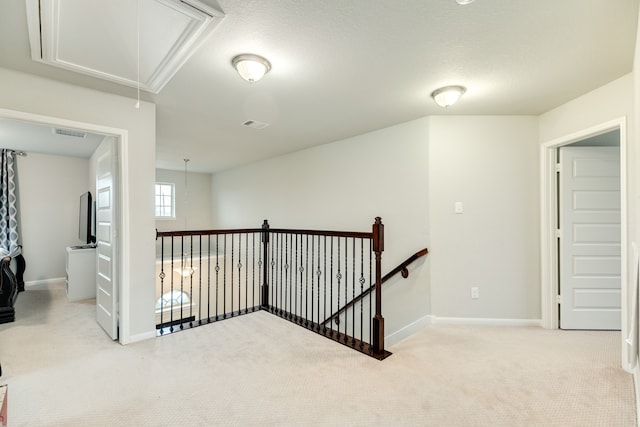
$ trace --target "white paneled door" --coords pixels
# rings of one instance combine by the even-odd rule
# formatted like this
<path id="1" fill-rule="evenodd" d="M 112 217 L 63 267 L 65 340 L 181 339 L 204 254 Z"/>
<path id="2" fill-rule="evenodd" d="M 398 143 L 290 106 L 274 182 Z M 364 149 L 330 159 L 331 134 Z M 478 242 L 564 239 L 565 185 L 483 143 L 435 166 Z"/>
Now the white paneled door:
<path id="1" fill-rule="evenodd" d="M 620 220 L 621 216 L 620 183 L 620 152 L 618 147 L 569 147 L 560 148 L 559 208 L 560 236 L 560 328 L 565 329 L 594 329 L 619 330 L 621 326 L 621 233 Z"/>
<path id="2" fill-rule="evenodd" d="M 117 156 L 115 138 L 107 138 L 99 147 L 96 152 L 96 233 L 97 255 L 97 280 L 96 299 L 97 321 L 112 339 L 118 339 L 118 293 L 116 253 L 116 210 L 114 205 L 115 197 L 115 171 Z"/>

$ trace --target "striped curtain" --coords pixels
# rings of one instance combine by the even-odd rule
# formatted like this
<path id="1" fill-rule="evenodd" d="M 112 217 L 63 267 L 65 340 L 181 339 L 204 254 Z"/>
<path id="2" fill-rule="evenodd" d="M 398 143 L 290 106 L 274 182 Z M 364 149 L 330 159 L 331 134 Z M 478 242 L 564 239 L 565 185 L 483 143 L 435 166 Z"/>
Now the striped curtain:
<path id="1" fill-rule="evenodd" d="M 0 257 L 9 256 L 13 258 L 21 253 L 21 247 L 19 244 L 18 211 L 18 201 L 17 197 L 15 151 L 3 148 L 0 152 Z"/>

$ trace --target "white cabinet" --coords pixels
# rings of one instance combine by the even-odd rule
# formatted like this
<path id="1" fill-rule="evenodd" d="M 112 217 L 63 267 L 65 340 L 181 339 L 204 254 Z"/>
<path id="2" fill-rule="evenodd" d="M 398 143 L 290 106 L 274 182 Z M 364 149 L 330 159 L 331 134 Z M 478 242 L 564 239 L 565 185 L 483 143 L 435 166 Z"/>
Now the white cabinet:
<path id="1" fill-rule="evenodd" d="M 96 298 L 96 249 L 92 247 L 83 247 L 73 246 L 67 247 L 66 270 L 66 286 L 67 296 L 69 301 L 75 301 Z"/>

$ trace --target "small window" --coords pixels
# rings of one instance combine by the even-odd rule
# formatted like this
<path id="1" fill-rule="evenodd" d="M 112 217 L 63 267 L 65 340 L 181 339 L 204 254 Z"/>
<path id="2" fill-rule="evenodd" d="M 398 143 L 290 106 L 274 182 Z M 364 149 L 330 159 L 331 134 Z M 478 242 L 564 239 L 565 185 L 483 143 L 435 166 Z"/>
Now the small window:
<path id="1" fill-rule="evenodd" d="M 175 187 L 173 183 L 155 183 L 155 217 L 161 219 L 175 219 Z"/>

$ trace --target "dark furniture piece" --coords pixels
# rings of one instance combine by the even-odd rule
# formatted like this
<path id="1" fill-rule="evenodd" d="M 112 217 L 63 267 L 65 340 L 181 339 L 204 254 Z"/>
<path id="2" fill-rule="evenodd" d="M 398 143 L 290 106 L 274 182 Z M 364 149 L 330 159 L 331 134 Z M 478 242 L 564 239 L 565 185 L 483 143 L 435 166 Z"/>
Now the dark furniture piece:
<path id="1" fill-rule="evenodd" d="M 26 263 L 22 254 L 15 256 L 17 272 L 14 274 L 10 267 L 11 257 L 5 257 L 0 260 L 0 324 L 7 323 L 15 321 L 15 304 L 19 292 L 24 291 L 24 287 L 23 274 L 26 268 Z"/>

